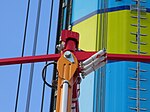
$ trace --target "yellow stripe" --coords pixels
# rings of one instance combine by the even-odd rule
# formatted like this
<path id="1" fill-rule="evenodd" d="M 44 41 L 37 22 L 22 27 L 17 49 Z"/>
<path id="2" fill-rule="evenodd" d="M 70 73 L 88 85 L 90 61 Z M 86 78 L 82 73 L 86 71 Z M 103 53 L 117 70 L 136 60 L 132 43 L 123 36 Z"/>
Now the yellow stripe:
<path id="1" fill-rule="evenodd" d="M 97 19 L 97 16 L 92 16 L 94 17 L 89 18 L 78 24 L 74 26 L 73 27 L 73 31 L 76 31 L 80 34 L 79 47 L 84 50 L 91 51 L 95 50 L 96 38 L 96 27 L 97 21 L 96 23 Z"/>
<path id="2" fill-rule="evenodd" d="M 131 12 L 127 10 L 122 10 L 124 11 L 110 12 L 108 15 L 108 32 L 107 47 L 107 51 L 110 53 L 121 53 L 134 54 L 129 51 L 132 50 L 136 50 L 138 45 L 130 43 L 130 41 L 136 41 L 136 39 L 135 35 L 131 35 L 130 32 L 137 32 L 137 28 L 132 26 L 131 25 L 131 24 L 135 24 L 137 23 L 137 19 L 130 18 L 132 17 L 130 16 L 134 14 L 129 13 Z M 149 36 L 146 36 L 142 37 L 141 35 L 141 42 L 145 42 L 148 44 L 146 45 L 141 45 L 141 51 L 148 52 L 149 55 L 150 53 L 150 40 Z M 150 20 L 150 14 L 147 14 L 148 19 L 146 20 L 141 20 L 141 24 L 149 26 L 146 28 L 141 28 L 141 33 L 147 34 L 150 35 L 150 23 L 149 18 Z"/>
<path id="3" fill-rule="evenodd" d="M 135 44 L 130 43 L 130 41 L 135 41 L 136 39 L 135 35 L 131 35 L 130 32 L 136 32 L 137 28 L 132 26 L 131 25 L 131 24 L 135 24 L 137 23 L 137 19 L 135 19 L 131 18 L 131 14 L 132 15 L 129 10 L 120 10 L 122 11 L 109 12 L 108 15 L 108 22 L 107 41 L 107 52 L 112 53 L 120 53 L 127 54 L 131 54 L 133 53 L 129 51 L 132 50 L 137 50 L 137 45 Z M 73 30 L 79 32 L 80 34 L 80 42 L 79 47 L 84 50 L 96 50 L 96 40 L 98 40 L 97 44 L 101 44 L 101 39 L 96 39 L 97 23 L 97 15 L 91 17 L 80 23 L 74 26 L 73 25 Z M 146 45 L 141 45 L 141 51 L 148 52 L 148 55 L 150 55 L 150 13 L 147 13 L 146 16 L 149 19 L 143 20 L 141 20 L 141 24 L 143 25 L 147 25 L 147 28 L 141 28 L 141 33 L 147 34 L 149 36 L 141 36 L 141 42 L 145 42 L 148 44 Z M 99 38 L 100 38 L 99 34 L 98 37 Z"/>

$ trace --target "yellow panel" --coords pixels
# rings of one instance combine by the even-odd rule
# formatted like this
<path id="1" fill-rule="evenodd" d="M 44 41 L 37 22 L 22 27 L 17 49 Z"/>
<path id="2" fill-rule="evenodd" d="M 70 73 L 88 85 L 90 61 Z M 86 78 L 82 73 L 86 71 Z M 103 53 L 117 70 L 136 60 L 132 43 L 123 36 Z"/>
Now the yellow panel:
<path id="1" fill-rule="evenodd" d="M 79 46 L 79 48 L 87 51 L 95 51 L 96 47 L 96 35 L 97 21 L 97 17 L 96 15 L 94 16 L 89 18 L 78 24 L 74 26 L 73 27 L 73 31 L 77 31 L 80 35 Z"/>
<path id="2" fill-rule="evenodd" d="M 108 21 L 107 40 L 107 52 L 112 53 L 132 54 L 134 54 L 129 50 L 137 50 L 137 44 L 132 44 L 131 41 L 136 41 L 136 37 L 135 35 L 131 35 L 130 32 L 137 32 L 137 28 L 132 26 L 131 25 L 131 24 L 135 24 L 137 23 L 137 19 L 133 18 L 130 16 L 135 14 L 131 14 L 130 10 L 123 10 L 121 11 L 109 12 L 108 15 Z M 101 46 L 101 39 L 95 39 L 98 37 L 100 38 L 100 33 L 98 34 L 96 33 L 99 27 L 97 27 L 97 22 L 100 26 L 100 22 L 98 21 L 97 20 L 97 16 L 99 21 L 99 16 L 95 15 L 73 26 L 73 31 L 76 31 L 80 33 L 80 40 L 79 47 L 84 50 L 91 51 L 95 50 L 98 48 L 95 46 Z M 141 36 L 141 42 L 145 42 L 148 44 L 146 45 L 141 45 L 141 51 L 146 52 L 150 55 L 150 13 L 147 13 L 145 16 L 149 19 L 143 20 L 141 20 L 141 24 L 143 25 L 147 25 L 147 28 L 141 28 L 141 33 L 147 34 L 149 36 Z M 97 41 L 99 42 L 96 42 Z"/>
<path id="3" fill-rule="evenodd" d="M 137 32 L 137 27 L 130 26 L 132 25 L 130 24 L 135 24 L 137 23 L 137 19 L 133 18 L 130 16 L 135 14 L 130 14 L 132 13 L 128 10 L 124 10 L 120 11 L 110 12 L 108 15 L 108 31 L 107 48 L 107 52 L 112 53 L 134 54 L 129 50 L 137 50 L 137 44 L 134 44 L 129 41 L 136 41 L 136 37 L 135 35 L 131 35 L 130 32 Z M 150 40 L 149 36 L 142 37 L 141 35 L 141 42 L 145 42 L 148 44 L 146 45 L 141 45 L 141 51 L 147 52 L 149 56 L 150 52 Z M 140 21 L 142 22 L 140 23 L 149 26 L 146 28 L 141 28 L 141 33 L 147 34 L 150 35 L 150 14 L 147 14 L 148 19 Z"/>

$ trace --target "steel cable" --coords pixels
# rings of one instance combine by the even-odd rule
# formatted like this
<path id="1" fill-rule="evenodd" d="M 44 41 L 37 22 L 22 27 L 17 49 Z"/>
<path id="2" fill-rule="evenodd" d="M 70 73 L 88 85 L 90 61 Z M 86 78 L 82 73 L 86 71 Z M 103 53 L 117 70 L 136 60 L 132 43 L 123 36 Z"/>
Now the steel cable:
<path id="1" fill-rule="evenodd" d="M 56 89 L 56 87 L 51 84 L 49 84 L 46 80 L 46 71 L 48 66 L 54 64 L 56 65 L 58 63 L 54 62 L 53 62 L 46 64 L 42 70 L 42 78 L 44 82 L 44 84 L 45 84 L 49 87 L 53 89 Z"/>
<path id="2" fill-rule="evenodd" d="M 30 7 L 30 0 L 28 0 L 27 8 L 26 15 L 25 23 L 24 34 L 22 48 L 21 58 L 22 56 L 23 58 L 25 49 L 26 38 L 27 30 L 28 22 Z M 22 69 L 23 65 L 21 63 L 20 65 L 19 74 L 18 81 L 17 90 L 16 97 L 15 108 L 15 112 L 17 112 L 18 104 L 19 94 L 20 90 L 20 86 L 22 73 Z"/>
<path id="3" fill-rule="evenodd" d="M 61 31 L 63 27 L 62 24 L 63 26 L 63 5 L 64 1 L 63 3 L 64 0 L 57 0 L 59 1 L 58 5 L 59 3 L 59 8 L 57 22 L 58 20 L 57 29 L 56 44 L 57 46 L 59 43 Z M 56 98 L 55 95 L 55 91 L 56 90 L 52 89 L 51 94 L 50 104 L 49 108 L 49 112 L 53 112 L 55 109 Z M 53 74 L 53 80 L 56 80 L 56 71 L 57 67 L 55 65 L 53 71 L 54 71 Z M 55 49 L 55 53 L 59 53 L 58 49 Z"/>
<path id="4" fill-rule="evenodd" d="M 36 52 L 37 45 L 38 35 L 39 28 L 40 16 L 41 8 L 42 0 L 39 0 L 38 4 L 38 8 L 36 20 L 35 32 L 34 37 L 34 41 L 33 45 L 32 56 L 35 56 Z M 31 97 L 32 85 L 33 80 L 34 68 L 34 63 L 32 63 L 30 69 L 30 75 L 28 87 L 27 99 L 26 103 L 26 107 L 25 112 L 29 112 L 30 102 Z"/>
<path id="5" fill-rule="evenodd" d="M 50 53 L 49 52 L 50 43 L 51 35 L 50 37 L 51 33 L 52 20 L 53 8 L 54 1 L 52 0 L 51 4 L 50 13 L 50 19 L 49 23 L 48 36 L 47 45 L 47 49 L 46 54 Z M 44 100 L 45 90 L 45 84 L 47 83 L 43 83 L 42 95 L 41 108 L 41 112 L 43 111 Z M 46 80 L 47 69 L 45 69 L 45 78 Z M 45 64 L 46 67 L 47 63 L 47 61 Z"/>

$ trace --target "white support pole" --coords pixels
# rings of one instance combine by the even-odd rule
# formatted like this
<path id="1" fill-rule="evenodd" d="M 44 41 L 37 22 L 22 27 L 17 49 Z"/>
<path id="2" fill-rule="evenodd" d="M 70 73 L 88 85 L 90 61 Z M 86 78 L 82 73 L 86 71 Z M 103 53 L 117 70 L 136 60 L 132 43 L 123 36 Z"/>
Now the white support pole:
<path id="1" fill-rule="evenodd" d="M 61 108 L 61 112 L 67 112 L 67 108 L 68 96 L 68 90 L 69 84 L 67 80 L 65 80 L 63 81 L 63 85 L 62 98 L 62 103 L 60 104 L 62 104 Z"/>
<path id="2" fill-rule="evenodd" d="M 82 65 L 87 65 L 88 64 L 97 58 L 98 58 L 105 54 L 105 51 L 104 50 L 100 50 L 100 51 L 96 53 L 86 60 L 82 62 Z"/>
<path id="3" fill-rule="evenodd" d="M 103 66 L 107 63 L 105 62 L 101 62 L 95 66 L 93 66 L 87 69 L 82 71 L 83 72 L 82 75 L 84 77 L 88 75 L 90 73 Z"/>
<path id="4" fill-rule="evenodd" d="M 104 56 L 97 58 L 87 65 L 82 66 L 82 69 L 85 70 L 91 67 L 94 67 L 95 66 L 106 59 L 106 57 Z"/>

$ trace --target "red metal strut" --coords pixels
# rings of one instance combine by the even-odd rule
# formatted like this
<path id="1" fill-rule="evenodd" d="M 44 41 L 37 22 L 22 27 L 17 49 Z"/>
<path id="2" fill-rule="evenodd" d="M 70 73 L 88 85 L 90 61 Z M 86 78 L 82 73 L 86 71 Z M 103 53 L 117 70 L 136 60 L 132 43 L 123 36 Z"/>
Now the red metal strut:
<path id="1" fill-rule="evenodd" d="M 21 64 L 28 63 L 40 62 L 49 61 L 57 61 L 59 59 L 60 55 L 61 54 L 50 54 L 48 55 L 29 56 L 22 57 L 8 58 L 4 58 L 0 59 L 0 64 L 1 66 L 4 65 Z M 148 55 L 141 55 L 125 54 L 113 54 L 107 53 L 107 60 L 118 61 L 134 61 L 145 62 L 149 63 L 150 61 L 150 56 Z M 96 51 L 90 52 L 92 51 L 87 52 L 81 51 L 77 51 L 74 53 L 77 58 L 79 62 L 82 61 L 86 60 L 88 58 L 94 54 L 96 53 Z"/>
<path id="2" fill-rule="evenodd" d="M 66 30 L 64 30 L 61 35 L 61 39 L 64 46 L 64 48 L 60 54 L 52 54 L 46 55 L 32 56 L 20 57 L 12 58 L 8 58 L 0 59 L 0 64 L 1 66 L 4 65 L 21 64 L 28 63 L 42 62 L 47 61 L 58 61 L 59 59 L 59 64 L 60 64 L 58 68 L 65 67 L 66 64 L 68 64 L 67 66 L 71 66 L 69 67 L 75 66 L 74 63 L 68 63 L 66 59 L 69 59 L 66 57 L 64 58 L 66 50 L 67 51 L 71 52 L 71 56 L 73 56 L 73 58 L 71 59 L 77 60 L 75 64 L 79 65 L 77 63 L 85 60 L 92 56 L 92 55 L 96 53 L 96 51 L 92 52 L 78 51 L 79 35 L 78 33 Z M 107 54 L 107 60 L 118 61 L 133 61 L 146 62 L 150 62 L 150 56 L 142 55 L 123 54 L 122 54 Z M 77 85 L 79 83 L 75 82 L 72 89 L 69 90 L 73 91 L 72 99 L 76 99 L 78 95 Z M 79 100 L 75 100 L 71 102 L 76 105 L 76 111 L 74 112 L 79 112 L 78 101 Z M 75 74 L 76 75 L 72 77 L 78 78 L 79 70 L 78 72 L 78 68 L 75 73 L 73 72 L 75 71 L 71 72 Z M 68 77 L 64 77 L 64 75 L 60 80 L 60 85 L 62 81 L 63 83 L 64 78 L 68 79 Z M 70 73 L 67 71 L 71 71 L 69 69 L 71 68 L 67 67 L 67 70 L 65 70 L 65 73 Z M 62 90 L 62 89 L 60 86 L 60 94 Z M 73 86 L 71 85 L 69 84 L 70 79 L 68 82 L 69 86 Z M 61 65 L 61 63 L 64 63 L 64 65 Z M 63 96 L 60 96 L 60 100 L 61 98 Z M 59 73 L 61 74 L 60 76 L 63 74 Z M 61 105 L 60 108 L 62 108 Z M 69 110 L 69 109 L 70 108 L 66 109 Z M 72 81 L 74 81 L 73 79 Z M 60 70 L 61 72 L 61 69 Z"/>

